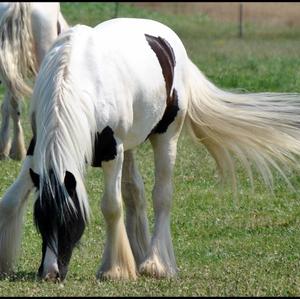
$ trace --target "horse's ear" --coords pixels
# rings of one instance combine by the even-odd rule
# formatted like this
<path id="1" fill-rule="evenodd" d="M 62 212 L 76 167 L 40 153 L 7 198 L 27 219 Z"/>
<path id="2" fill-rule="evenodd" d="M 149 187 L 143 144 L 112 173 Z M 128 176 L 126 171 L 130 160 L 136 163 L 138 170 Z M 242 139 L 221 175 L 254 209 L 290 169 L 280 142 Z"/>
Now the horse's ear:
<path id="1" fill-rule="evenodd" d="M 30 168 L 29 170 L 31 178 L 33 183 L 36 188 L 39 188 L 40 179 L 38 174 L 36 173 Z"/>
<path id="2" fill-rule="evenodd" d="M 67 171 L 66 172 L 64 180 L 64 183 L 67 191 L 70 196 L 72 196 L 75 191 L 76 187 L 76 180 L 74 176 L 71 172 Z"/>

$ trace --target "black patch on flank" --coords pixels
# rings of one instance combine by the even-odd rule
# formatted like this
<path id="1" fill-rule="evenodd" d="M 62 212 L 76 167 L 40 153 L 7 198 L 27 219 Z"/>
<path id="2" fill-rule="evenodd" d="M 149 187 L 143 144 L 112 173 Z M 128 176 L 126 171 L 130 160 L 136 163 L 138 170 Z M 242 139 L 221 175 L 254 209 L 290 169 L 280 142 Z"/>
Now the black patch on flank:
<path id="1" fill-rule="evenodd" d="M 116 157 L 117 153 L 116 146 L 117 144 L 115 139 L 113 130 L 108 126 L 106 127 L 105 127 L 101 133 L 97 132 L 94 143 L 94 152 L 92 164 L 93 167 L 101 167 L 103 161 L 108 161 L 112 160 Z"/>
<path id="2" fill-rule="evenodd" d="M 172 101 L 166 108 L 162 118 L 154 128 L 151 132 L 150 134 L 152 133 L 156 133 L 161 134 L 167 131 L 168 127 L 174 120 L 179 110 L 178 101 L 177 91 L 174 88 L 172 95 L 173 99 Z"/>
<path id="3" fill-rule="evenodd" d="M 35 145 L 36 143 L 35 137 L 34 135 L 30 142 L 30 144 L 27 151 L 27 156 L 33 156 L 34 152 Z"/>
<path id="4" fill-rule="evenodd" d="M 56 180 L 54 173 L 50 171 L 49 175 L 52 188 L 52 193 L 49 187 L 45 183 L 41 195 L 37 199 L 34 205 L 34 222 L 42 237 L 43 242 L 42 249 L 42 260 L 38 271 L 38 275 L 41 276 L 43 272 L 43 266 L 46 250 L 47 247 L 51 248 L 57 257 L 59 271 L 58 276 L 61 281 L 65 279 L 68 269 L 68 265 L 70 261 L 72 254 L 74 248 L 80 239 L 84 231 L 85 227 L 84 215 L 82 215 L 79 202 L 76 191 L 76 180 L 72 173 L 67 171 L 64 180 L 64 184 L 75 208 L 75 211 L 67 205 L 67 200 L 62 192 L 62 188 Z M 30 171 L 31 176 L 35 182 L 39 182 L 38 175 L 31 170 Z"/>
<path id="5" fill-rule="evenodd" d="M 167 98 L 166 101 L 166 108 L 162 118 L 157 125 L 156 125 L 148 136 L 154 133 L 165 133 L 168 127 L 174 120 L 179 110 L 178 101 L 178 94 L 174 88 L 171 94 L 171 91 L 174 79 L 174 70 L 176 62 L 174 52 L 168 41 L 163 38 L 159 37 L 155 37 L 147 34 L 145 34 L 146 39 L 152 49 L 156 55 L 160 64 L 165 81 Z"/>

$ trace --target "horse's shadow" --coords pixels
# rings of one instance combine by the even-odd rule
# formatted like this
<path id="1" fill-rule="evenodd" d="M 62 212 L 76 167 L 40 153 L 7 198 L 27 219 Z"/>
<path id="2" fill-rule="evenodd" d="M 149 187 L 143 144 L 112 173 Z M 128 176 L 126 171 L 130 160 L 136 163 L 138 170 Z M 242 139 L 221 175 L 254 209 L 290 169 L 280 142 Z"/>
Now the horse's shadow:
<path id="1" fill-rule="evenodd" d="M 7 280 L 11 282 L 24 281 L 29 281 L 34 282 L 38 281 L 38 277 L 36 272 L 18 271 L 20 272 L 11 273 L 13 274 L 0 275 L 0 281 Z"/>

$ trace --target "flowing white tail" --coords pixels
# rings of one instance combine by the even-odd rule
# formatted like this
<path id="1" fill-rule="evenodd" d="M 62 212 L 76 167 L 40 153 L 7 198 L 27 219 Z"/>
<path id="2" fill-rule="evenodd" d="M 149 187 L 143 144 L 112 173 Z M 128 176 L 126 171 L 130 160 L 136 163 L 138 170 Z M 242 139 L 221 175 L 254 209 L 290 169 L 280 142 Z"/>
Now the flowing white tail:
<path id="1" fill-rule="evenodd" d="M 251 162 L 255 165 L 262 175 L 265 183 L 272 188 L 273 180 L 271 168 L 275 167 L 283 176 L 289 182 L 283 170 L 284 165 L 299 167 L 296 158 L 300 151 L 300 107 L 299 94 L 285 93 L 249 93 L 239 94 L 221 90 L 211 83 L 191 61 L 189 71 L 190 96 L 186 121 L 188 130 L 196 140 L 201 141 L 207 148 L 216 161 L 221 177 L 231 179 L 236 188 L 236 175 L 233 154 L 237 156 L 245 167 L 252 182 L 253 180 Z"/>

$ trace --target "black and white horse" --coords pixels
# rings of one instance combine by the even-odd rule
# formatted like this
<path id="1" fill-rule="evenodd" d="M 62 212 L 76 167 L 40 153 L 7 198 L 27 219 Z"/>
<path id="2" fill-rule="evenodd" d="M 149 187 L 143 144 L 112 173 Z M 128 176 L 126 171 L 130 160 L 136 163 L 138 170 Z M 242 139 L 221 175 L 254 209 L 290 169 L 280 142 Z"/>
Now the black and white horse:
<path id="1" fill-rule="evenodd" d="M 94 28 L 78 25 L 61 35 L 44 59 L 36 81 L 31 104 L 31 117 L 33 137 L 19 176 L 5 194 L 0 205 L 0 272 L 6 273 L 11 271 L 18 251 L 22 224 L 22 216 L 29 192 L 35 187 L 37 191 L 37 198 L 34 205 L 34 218 L 43 240 L 43 252 L 39 275 L 44 279 L 64 280 L 75 243 L 79 241 L 89 217 L 89 207 L 84 182 L 84 176 L 88 165 L 102 167 L 104 174 L 104 190 L 101 207 L 106 223 L 106 241 L 102 261 L 97 274 L 98 278 L 123 279 L 135 279 L 139 273 L 157 277 L 171 277 L 176 275 L 177 269 L 170 231 L 170 214 L 172 198 L 172 177 L 176 156 L 177 141 L 183 125 L 197 141 L 202 142 L 215 159 L 221 175 L 229 177 L 235 182 L 234 156 L 239 157 L 251 176 L 251 162 L 259 169 L 267 183 L 271 183 L 273 166 L 284 175 L 283 166 L 300 166 L 296 156 L 300 153 L 300 135 L 299 124 L 300 106 L 299 95 L 274 93 L 239 94 L 223 91 L 210 83 L 188 57 L 182 42 L 172 30 L 160 23 L 151 20 L 119 18 L 104 22 Z M 153 203 L 155 219 L 154 231 L 150 237 L 146 212 L 143 182 L 134 160 L 133 150 L 146 140 L 150 141 L 154 151 L 155 181 L 153 192 Z M 124 221 L 123 202 L 126 208 L 126 226 Z"/>
<path id="2" fill-rule="evenodd" d="M 25 2 L 1 2 L 0 7 L 0 75 L 1 81 L 4 85 L 6 90 L 1 109 L 2 121 L 0 132 L 0 158 L 5 158 L 9 156 L 14 159 L 20 160 L 25 158 L 26 152 L 24 141 L 23 131 L 21 123 L 21 109 L 20 104 L 21 98 L 26 95 L 31 95 L 32 89 L 29 81 L 35 78 L 39 67 L 44 56 L 59 34 L 69 28 L 60 11 L 60 4 L 55 2 L 51 3 Z M 9 130 L 10 116 L 12 119 L 14 128 L 12 145 L 10 142 Z"/>

